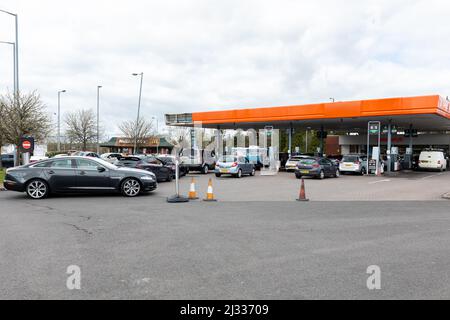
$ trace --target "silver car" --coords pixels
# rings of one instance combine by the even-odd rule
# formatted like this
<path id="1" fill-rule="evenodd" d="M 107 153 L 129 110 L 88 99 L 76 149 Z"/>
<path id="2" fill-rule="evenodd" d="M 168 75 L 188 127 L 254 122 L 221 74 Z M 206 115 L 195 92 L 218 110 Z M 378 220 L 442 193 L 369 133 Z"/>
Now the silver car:
<path id="1" fill-rule="evenodd" d="M 249 159 L 245 157 L 241 156 L 224 156 L 216 162 L 215 173 L 216 177 L 220 177 L 223 175 L 231 175 L 237 178 L 241 178 L 245 174 L 252 176 L 256 175 L 255 174 L 255 168 L 254 164 L 250 163 Z"/>

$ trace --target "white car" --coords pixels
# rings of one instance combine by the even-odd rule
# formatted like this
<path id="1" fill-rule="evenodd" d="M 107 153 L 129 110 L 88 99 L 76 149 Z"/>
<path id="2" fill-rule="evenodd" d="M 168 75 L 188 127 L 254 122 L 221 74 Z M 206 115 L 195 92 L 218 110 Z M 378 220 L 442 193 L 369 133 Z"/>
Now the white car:
<path id="1" fill-rule="evenodd" d="M 446 171 L 447 165 L 447 160 L 443 151 L 439 150 L 433 150 L 429 149 L 431 150 L 426 150 L 422 151 L 419 158 L 419 162 L 418 164 L 420 169 L 436 170 L 445 171 Z"/>
<path id="2" fill-rule="evenodd" d="M 297 168 L 297 166 L 300 160 L 306 158 L 308 158 L 308 156 L 304 156 L 300 155 L 301 156 L 291 156 L 288 160 L 285 165 L 285 170 L 288 172 L 294 172 Z"/>
<path id="3" fill-rule="evenodd" d="M 30 163 L 34 163 L 39 161 L 48 159 L 48 157 L 44 156 L 31 156 L 30 159 Z"/>
<path id="4" fill-rule="evenodd" d="M 339 165 L 339 169 L 341 173 L 349 173 L 366 174 L 367 172 L 367 157 L 363 155 L 355 154 L 351 154 L 343 156 L 342 160 Z"/>
<path id="5" fill-rule="evenodd" d="M 105 153 L 101 155 L 100 158 L 108 162 L 113 164 L 116 160 L 122 157 L 123 155 L 119 153 Z"/>
<path id="6" fill-rule="evenodd" d="M 66 154 L 57 154 L 59 155 L 55 155 L 54 158 L 60 158 L 67 157 L 70 155 Z"/>

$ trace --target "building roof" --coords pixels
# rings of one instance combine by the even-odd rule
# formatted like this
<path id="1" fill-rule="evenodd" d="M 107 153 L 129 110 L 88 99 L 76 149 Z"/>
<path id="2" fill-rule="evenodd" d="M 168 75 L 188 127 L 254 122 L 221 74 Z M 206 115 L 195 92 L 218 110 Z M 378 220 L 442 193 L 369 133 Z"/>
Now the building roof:
<path id="1" fill-rule="evenodd" d="M 126 138 L 116 137 L 112 137 L 108 142 L 101 144 L 101 147 L 110 147 L 108 148 L 115 147 L 123 147 L 126 145 L 130 146 L 128 147 L 133 147 L 133 143 L 123 143 L 119 140 L 129 140 Z M 169 143 L 165 137 L 152 137 L 149 139 L 159 139 L 159 144 L 151 145 L 144 145 L 144 147 L 150 147 L 169 148 L 173 148 L 174 146 L 170 143 Z"/>
<path id="2" fill-rule="evenodd" d="M 367 120 L 379 120 L 385 122 L 391 120 L 401 125 L 413 123 L 428 129 L 436 125 L 442 130 L 450 130 L 450 102 L 438 95 L 425 96 L 406 97 L 339 102 L 273 107 L 202 112 L 198 112 L 190 114 L 166 115 L 167 125 L 192 126 L 197 123 L 201 123 L 204 128 L 218 128 L 225 129 L 253 127 L 251 128 L 260 128 L 266 125 L 275 125 L 280 128 L 294 124 L 309 126 L 316 128 L 323 125 L 330 128 L 344 128 L 363 125 L 367 126 Z"/>

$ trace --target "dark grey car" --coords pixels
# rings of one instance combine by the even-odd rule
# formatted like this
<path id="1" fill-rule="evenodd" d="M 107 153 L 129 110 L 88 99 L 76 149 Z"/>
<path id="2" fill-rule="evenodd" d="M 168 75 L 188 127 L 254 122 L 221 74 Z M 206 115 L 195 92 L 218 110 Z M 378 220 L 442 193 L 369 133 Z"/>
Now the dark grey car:
<path id="1" fill-rule="evenodd" d="M 296 178 L 300 179 L 305 176 L 315 177 L 316 178 L 323 179 L 326 177 L 333 177 L 337 178 L 340 177 L 340 172 L 338 167 L 330 160 L 326 158 L 321 157 L 313 158 L 309 158 L 301 159 L 298 164 L 295 172 Z"/>
<path id="2" fill-rule="evenodd" d="M 144 170 L 125 168 L 119 168 L 101 159 L 81 157 L 66 157 L 62 158 L 55 158 L 7 170 L 5 178 L 4 185 L 7 190 L 22 192 L 26 192 L 29 197 L 33 199 L 43 199 L 51 193 L 81 193 L 104 192 L 120 192 L 125 196 L 130 197 L 134 197 L 143 192 L 154 191 L 157 187 L 157 182 L 154 174 Z"/>

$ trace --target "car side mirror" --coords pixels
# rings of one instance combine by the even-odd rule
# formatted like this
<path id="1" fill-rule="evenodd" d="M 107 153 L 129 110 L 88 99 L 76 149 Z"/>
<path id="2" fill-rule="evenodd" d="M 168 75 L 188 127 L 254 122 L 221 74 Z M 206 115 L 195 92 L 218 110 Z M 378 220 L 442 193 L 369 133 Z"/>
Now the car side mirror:
<path id="1" fill-rule="evenodd" d="M 98 172 L 104 172 L 107 170 L 103 167 L 99 166 L 100 167 L 97 167 Z"/>

